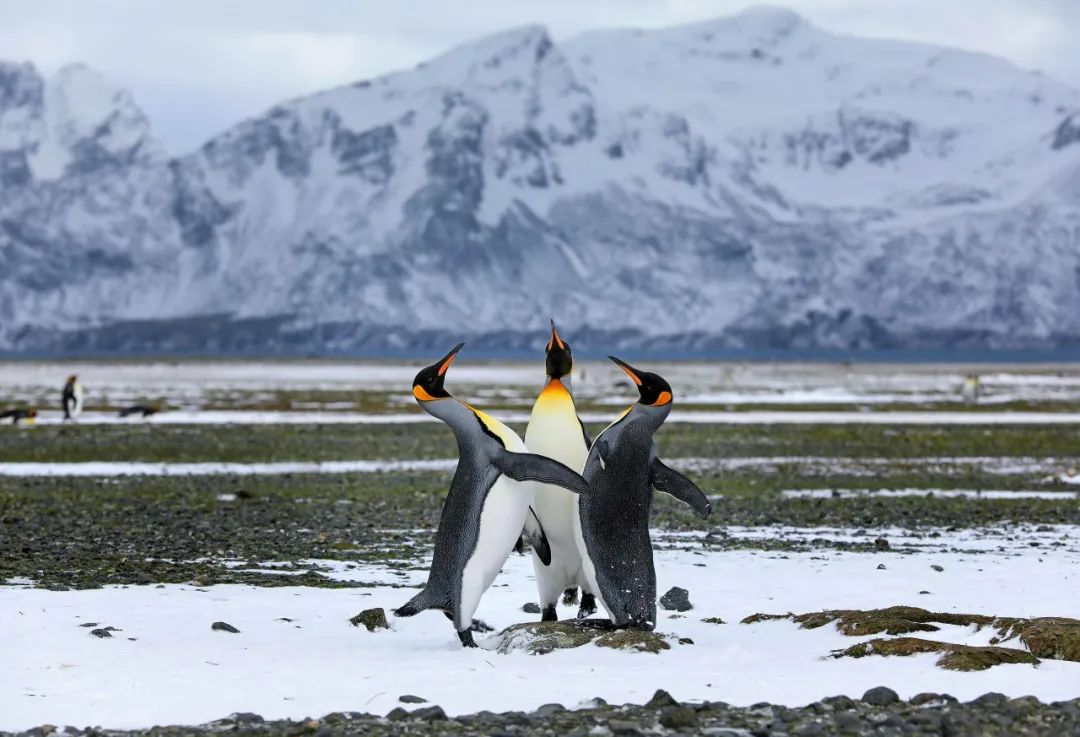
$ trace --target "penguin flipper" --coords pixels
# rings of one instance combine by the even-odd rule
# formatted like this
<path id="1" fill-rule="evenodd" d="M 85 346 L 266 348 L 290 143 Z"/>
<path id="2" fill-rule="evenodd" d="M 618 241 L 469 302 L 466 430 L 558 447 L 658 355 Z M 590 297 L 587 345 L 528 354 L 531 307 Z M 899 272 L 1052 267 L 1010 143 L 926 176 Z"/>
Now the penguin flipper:
<path id="1" fill-rule="evenodd" d="M 707 498 L 699 488 L 685 476 L 667 466 L 657 458 L 653 458 L 650 466 L 651 484 L 656 490 L 666 493 L 688 505 L 701 517 L 708 517 L 711 512 L 711 505 Z"/>
<path id="2" fill-rule="evenodd" d="M 546 457 L 530 453 L 515 453 L 499 447 L 492 460 L 495 467 L 503 474 L 516 481 L 533 481 L 555 485 L 579 494 L 589 493 L 588 483 L 578 474 L 563 464 Z"/>
<path id="3" fill-rule="evenodd" d="M 517 543 L 521 545 L 523 539 L 527 540 L 542 563 L 547 567 L 551 562 L 551 551 L 550 544 L 541 523 L 530 505 L 526 518 L 523 531 Z"/>
<path id="4" fill-rule="evenodd" d="M 592 439 L 585 425 L 581 419 L 577 417 L 582 433 L 583 439 L 585 443 L 586 448 L 590 449 L 592 445 Z"/>

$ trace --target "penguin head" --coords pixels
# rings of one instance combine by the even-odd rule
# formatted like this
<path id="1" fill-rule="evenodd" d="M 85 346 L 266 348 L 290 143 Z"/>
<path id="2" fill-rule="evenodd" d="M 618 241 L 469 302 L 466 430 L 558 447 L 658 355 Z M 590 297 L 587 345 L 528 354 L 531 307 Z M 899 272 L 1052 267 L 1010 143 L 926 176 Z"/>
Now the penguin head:
<path id="1" fill-rule="evenodd" d="M 570 375 L 573 367 L 572 353 L 569 344 L 561 339 L 552 320 L 551 325 L 551 336 L 546 347 L 546 373 L 550 380 L 561 379 Z"/>
<path id="2" fill-rule="evenodd" d="M 445 374 L 458 353 L 465 344 L 460 342 L 445 356 L 437 362 L 421 370 L 414 379 L 412 390 L 413 396 L 422 403 L 451 398 L 450 394 L 444 389 Z"/>
<path id="3" fill-rule="evenodd" d="M 73 385 L 77 382 L 78 378 L 77 375 L 70 375 L 67 379 L 66 384 L 69 386 Z"/>
<path id="4" fill-rule="evenodd" d="M 625 362 L 613 356 L 608 357 L 625 372 L 637 387 L 639 394 L 638 406 L 654 408 L 662 408 L 665 412 L 670 409 L 673 398 L 673 394 L 670 384 L 662 377 L 656 374 L 638 370 Z"/>

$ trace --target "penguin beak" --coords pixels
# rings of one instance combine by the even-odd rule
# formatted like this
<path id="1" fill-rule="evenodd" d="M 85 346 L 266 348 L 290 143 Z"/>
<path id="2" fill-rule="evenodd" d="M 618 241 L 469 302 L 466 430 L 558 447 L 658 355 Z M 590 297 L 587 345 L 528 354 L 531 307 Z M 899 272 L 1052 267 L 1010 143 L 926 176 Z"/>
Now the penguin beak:
<path id="1" fill-rule="evenodd" d="M 438 363 L 437 373 L 440 377 L 445 375 L 446 372 L 458 354 L 465 344 L 464 342 L 457 344 L 443 359 L 441 359 Z"/>
<path id="2" fill-rule="evenodd" d="M 546 350 L 550 352 L 556 347 L 561 350 L 566 348 L 564 343 L 558 334 L 553 319 L 550 320 L 551 326 L 551 337 L 547 345 Z"/>
<path id="3" fill-rule="evenodd" d="M 638 387 L 642 387 L 642 381 L 639 375 L 639 372 L 631 366 L 618 358 L 609 355 L 608 358 L 622 369 Z"/>
<path id="4" fill-rule="evenodd" d="M 412 393 L 418 401 L 425 402 L 445 398 L 449 396 L 443 389 L 445 374 L 465 343 L 459 343 L 445 356 L 437 362 L 421 370 L 414 381 Z"/>
<path id="5" fill-rule="evenodd" d="M 573 364 L 570 346 L 563 341 L 557 332 L 553 320 L 551 323 L 552 333 L 546 348 L 546 372 L 550 379 L 560 379 L 571 374 Z"/>

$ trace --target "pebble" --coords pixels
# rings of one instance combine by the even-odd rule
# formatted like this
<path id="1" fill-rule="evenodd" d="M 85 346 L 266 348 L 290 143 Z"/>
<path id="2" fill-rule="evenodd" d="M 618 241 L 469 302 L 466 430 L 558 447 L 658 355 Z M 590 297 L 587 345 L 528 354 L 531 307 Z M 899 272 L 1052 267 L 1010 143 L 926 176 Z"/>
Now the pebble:
<path id="1" fill-rule="evenodd" d="M 870 689 L 865 692 L 861 700 L 866 703 L 878 706 L 885 706 L 899 702 L 899 695 L 893 690 L 884 686 L 879 686 Z"/>
<path id="2" fill-rule="evenodd" d="M 660 606 L 664 609 L 670 611 L 679 611 L 679 612 L 691 610 L 693 607 L 689 599 L 688 590 L 680 587 L 672 587 L 659 600 Z"/>
<path id="3" fill-rule="evenodd" d="M 212 622 L 211 629 L 214 631 L 221 631 L 231 633 L 240 633 L 240 630 L 228 623 L 221 621 Z"/>
<path id="4" fill-rule="evenodd" d="M 533 602 L 525 603 L 521 608 L 521 610 L 526 613 L 534 614 L 538 614 L 542 613 L 541 607 L 537 604 Z"/>
<path id="5" fill-rule="evenodd" d="M 399 697 L 399 701 L 403 703 L 417 704 L 422 703 L 427 703 L 427 700 L 421 697 L 414 695 L 406 694 Z"/>

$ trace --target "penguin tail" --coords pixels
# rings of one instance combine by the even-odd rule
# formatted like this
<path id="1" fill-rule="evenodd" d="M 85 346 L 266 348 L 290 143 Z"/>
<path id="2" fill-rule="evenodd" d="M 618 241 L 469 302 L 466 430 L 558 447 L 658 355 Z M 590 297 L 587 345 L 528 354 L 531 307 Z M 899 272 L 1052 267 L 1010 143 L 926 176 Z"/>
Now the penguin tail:
<path id="1" fill-rule="evenodd" d="M 445 609 L 444 605 L 433 600 L 426 588 L 400 607 L 392 611 L 397 617 L 410 617 L 429 609 Z"/>

